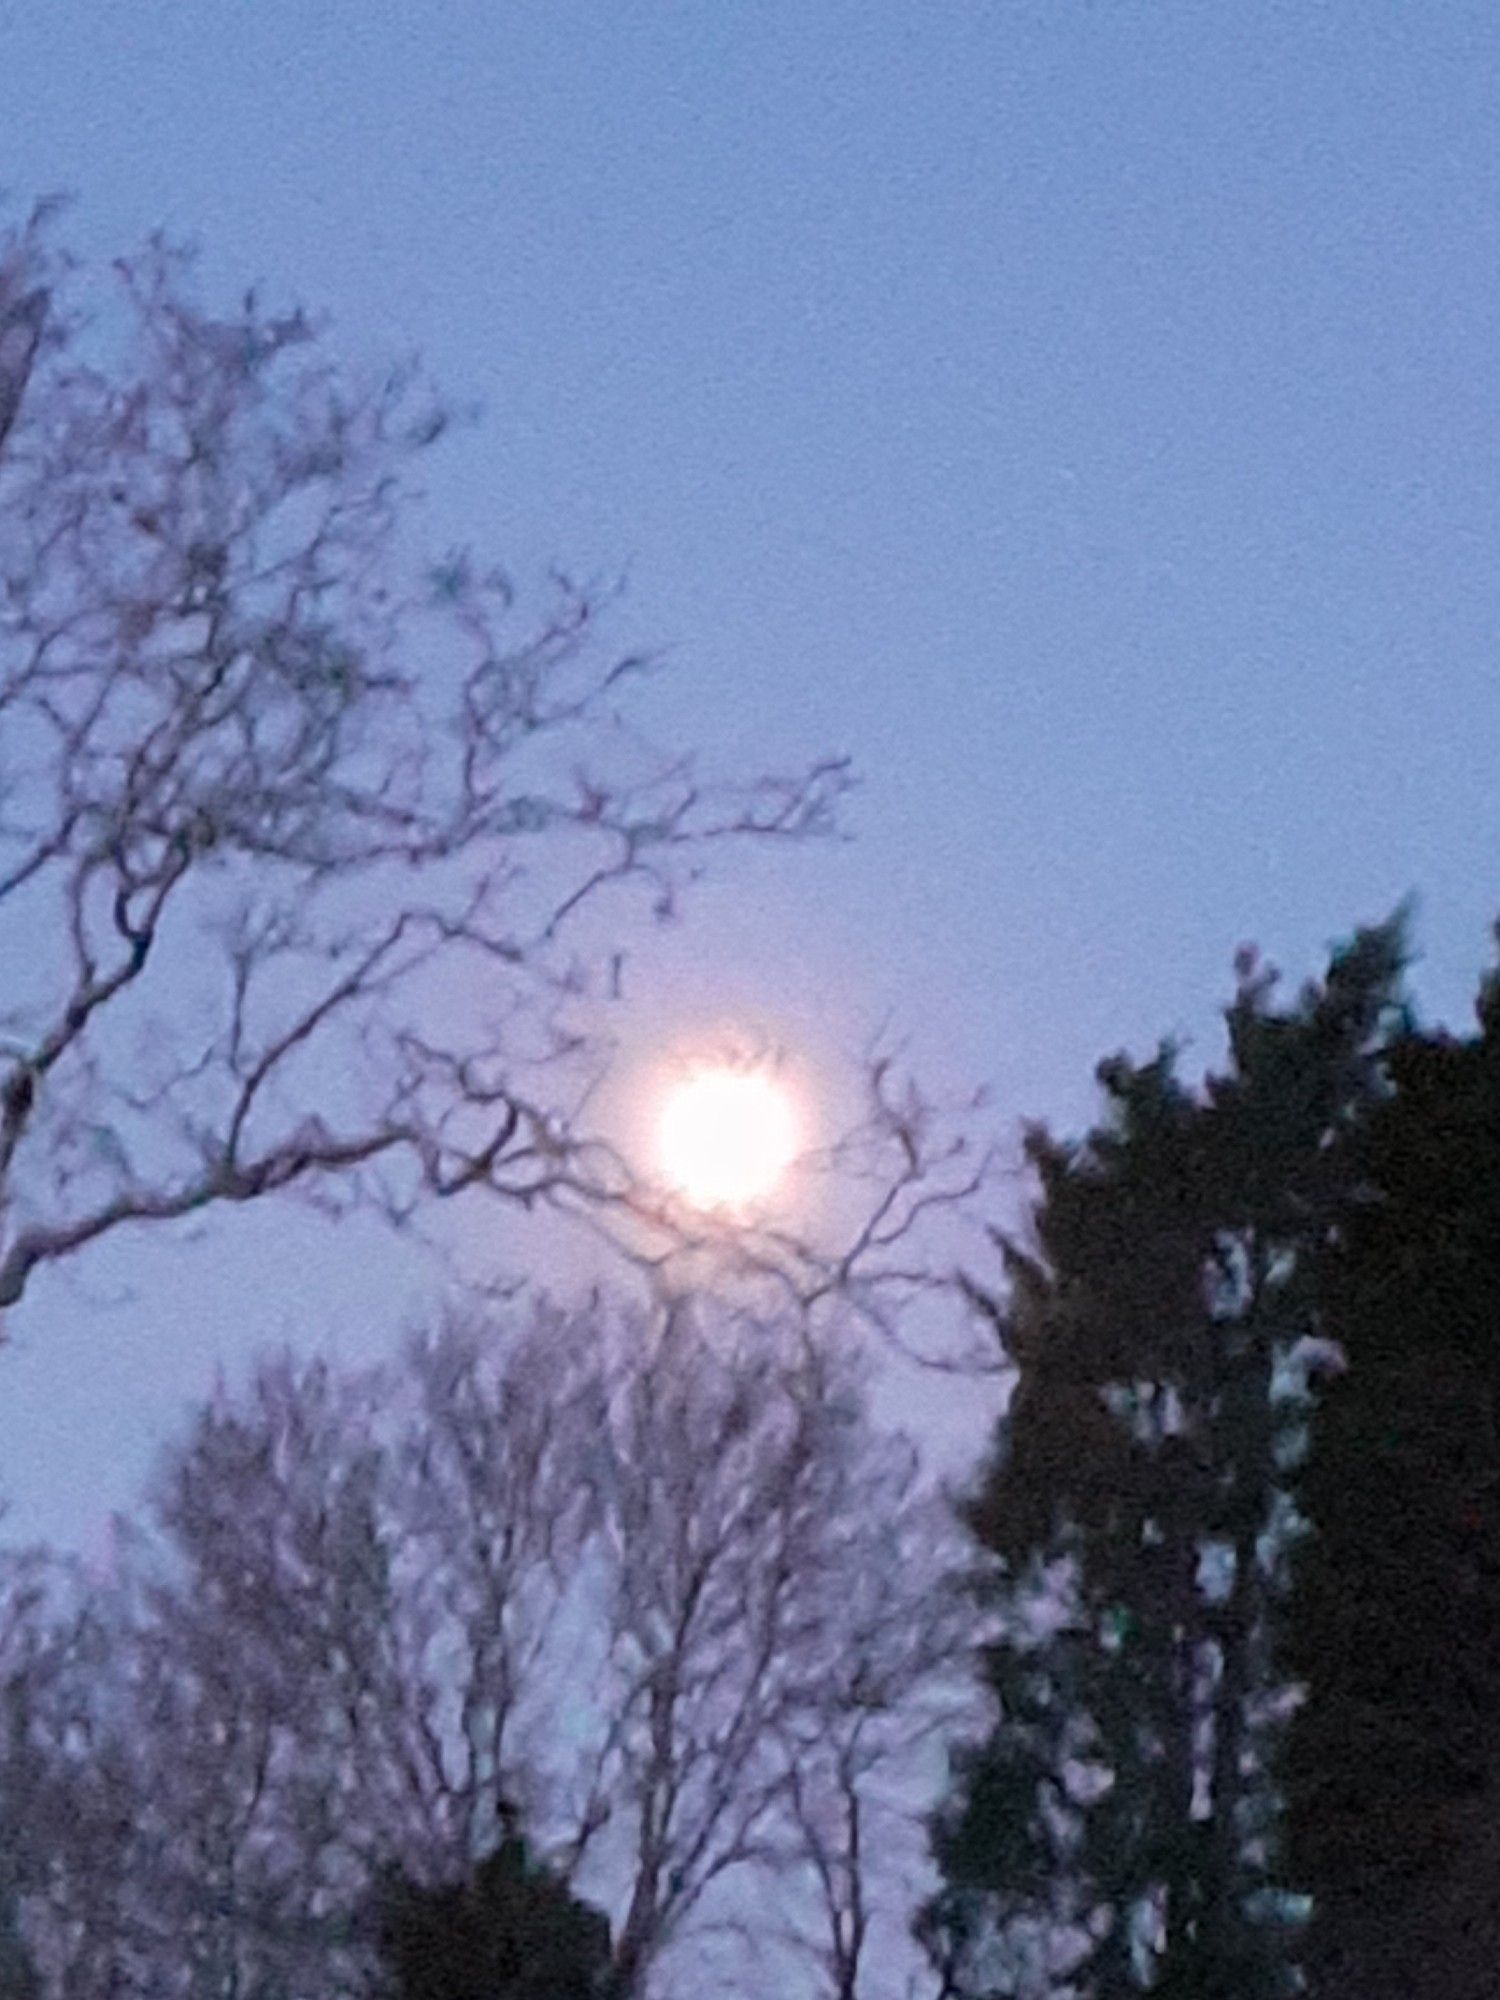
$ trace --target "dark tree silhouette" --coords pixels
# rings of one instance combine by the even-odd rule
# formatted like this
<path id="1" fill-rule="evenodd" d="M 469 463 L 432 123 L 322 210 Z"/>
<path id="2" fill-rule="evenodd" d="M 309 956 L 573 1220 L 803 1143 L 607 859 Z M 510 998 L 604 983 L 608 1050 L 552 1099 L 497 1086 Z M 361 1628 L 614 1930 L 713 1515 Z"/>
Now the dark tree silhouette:
<path id="1" fill-rule="evenodd" d="M 388 1874 L 377 1893 L 375 1923 L 379 1954 L 392 1979 L 395 2000 L 602 2000 L 609 1990 L 611 1943 L 608 1921 L 598 1910 L 574 1896 L 557 1876 L 531 1858 L 526 1841 L 503 1813 L 504 1837 L 468 1882 L 426 1888 L 397 1873 Z"/>
<path id="2" fill-rule="evenodd" d="M 1360 1149 L 1362 1199 L 1327 1252 L 1329 1320 L 1350 1365 L 1324 1402 L 1297 1496 L 1316 1531 L 1297 1551 L 1295 1613 L 1285 1628 L 1284 1661 L 1309 1692 L 1290 1729 L 1287 1776 L 1289 1863 L 1315 1898 L 1308 1964 L 1328 2000 L 1481 2000 L 1492 1993 L 1500 1949 L 1500 1894 L 1496 1885 L 1497 1722 L 1500 1718 L 1500 1088 L 1500 981 L 1492 974 L 1480 990 L 1477 1037 L 1408 1032 L 1386 1057 L 1389 1088 Z"/>
<path id="3" fill-rule="evenodd" d="M 1041 1186 L 1032 1247 L 1001 1237 L 1010 1290 L 1003 1302 L 975 1289 L 1018 1372 L 1012 1402 L 967 1519 L 991 1566 L 980 1591 L 1001 1628 L 984 1668 L 1000 1713 L 991 1736 L 957 1757 L 955 1795 L 935 1823 L 936 1854 L 947 1885 L 920 1922 L 951 1994 L 1042 1993 L 1054 1974 L 1091 2000 L 1138 1992 L 1243 2000 L 1295 1991 L 1286 1882 L 1275 1846 L 1277 1729 L 1286 1693 L 1274 1670 L 1273 1641 L 1288 1581 L 1290 1457 L 1305 1426 L 1308 1370 L 1324 1357 L 1318 1249 L 1349 1203 L 1351 1140 L 1380 1090 L 1379 1055 L 1395 1018 L 1403 949 L 1400 919 L 1358 935 L 1290 1010 L 1268 1004 L 1275 976 L 1243 953 L 1238 994 L 1228 1013 L 1230 1066 L 1195 1093 L 1179 1081 L 1171 1048 L 1143 1066 L 1119 1056 L 1099 1066 L 1109 1116 L 1077 1146 L 1033 1130 L 1028 1149 Z"/>

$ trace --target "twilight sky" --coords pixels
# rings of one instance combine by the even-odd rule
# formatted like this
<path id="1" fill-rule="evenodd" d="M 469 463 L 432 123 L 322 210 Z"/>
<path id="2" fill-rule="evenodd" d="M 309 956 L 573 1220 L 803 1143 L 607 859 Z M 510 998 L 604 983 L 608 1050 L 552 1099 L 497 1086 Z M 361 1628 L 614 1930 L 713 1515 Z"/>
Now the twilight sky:
<path id="1" fill-rule="evenodd" d="M 847 749 L 863 774 L 848 845 L 725 865 L 676 933 L 639 940 L 621 1034 L 640 1053 L 666 1030 L 713 1018 L 770 1030 L 816 1070 L 887 1024 L 935 1088 L 991 1083 L 1001 1137 L 1025 1114 L 1081 1123 L 1100 1054 L 1186 1033 L 1189 1069 L 1212 1060 L 1234 946 L 1250 937 L 1299 979 L 1338 936 L 1416 890 L 1424 1009 L 1461 1025 L 1500 899 L 1494 871 L 1500 707 L 1500 17 L 1490 0 L 978 2 L 445 0 L 404 7 L 372 0 L 52 0 L 0 9 L 0 187 L 77 192 L 68 240 L 106 258 L 159 224 L 203 241 L 205 291 L 267 287 L 333 314 L 334 344 L 360 359 L 418 347 L 444 386 L 487 412 L 430 467 L 438 539 L 474 541 L 524 577 L 556 558 L 582 574 L 631 572 L 619 638 L 671 648 L 647 719 L 733 769 Z M 15 1315 L 4 1366 L 0 1451 L 12 1533 L 79 1541 L 135 1490 L 153 1445 L 224 1361 L 285 1334 L 370 1352 L 426 1282 L 408 1256 L 373 1235 L 263 1213 L 219 1220 L 196 1245 L 117 1241 Z"/>

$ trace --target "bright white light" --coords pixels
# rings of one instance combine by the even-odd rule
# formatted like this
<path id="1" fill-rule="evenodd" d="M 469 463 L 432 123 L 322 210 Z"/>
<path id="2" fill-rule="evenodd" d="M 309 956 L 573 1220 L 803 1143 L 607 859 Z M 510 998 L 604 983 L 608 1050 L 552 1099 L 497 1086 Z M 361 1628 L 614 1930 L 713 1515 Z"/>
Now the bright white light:
<path id="1" fill-rule="evenodd" d="M 673 1088 L 665 1106 L 660 1133 L 661 1158 L 669 1180 L 697 1207 L 737 1206 L 768 1193 L 787 1169 L 796 1151 L 796 1125 L 786 1096 L 765 1074 L 727 1069 L 700 1069 Z"/>

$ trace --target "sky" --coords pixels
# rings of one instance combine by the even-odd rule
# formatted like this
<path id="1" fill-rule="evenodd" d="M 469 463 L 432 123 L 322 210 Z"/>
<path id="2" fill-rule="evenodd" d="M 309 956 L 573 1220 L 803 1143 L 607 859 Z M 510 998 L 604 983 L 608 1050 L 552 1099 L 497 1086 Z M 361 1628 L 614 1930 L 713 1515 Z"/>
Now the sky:
<path id="1" fill-rule="evenodd" d="M 916 6 L 888 0 L 616 0 L 616 4 L 250 0 L 0 3 L 0 188 L 75 192 L 69 242 L 106 259 L 159 225 L 202 242 L 204 292 L 230 299 L 253 281 L 332 316 L 334 345 L 358 359 L 417 348 L 443 385 L 486 411 L 432 466 L 435 525 L 528 573 L 629 574 L 619 640 L 666 649 L 644 719 L 733 772 L 848 751 L 862 776 L 845 843 L 726 864 L 672 933 L 632 938 L 627 1042 L 710 1017 L 773 1033 L 814 1070 L 885 1032 L 935 1092 L 989 1084 L 1001 1141 L 1034 1116 L 1076 1130 L 1091 1115 L 1096 1060 L 1180 1034 L 1190 1072 L 1213 1061 L 1236 945 L 1253 938 L 1294 980 L 1319 969 L 1330 943 L 1415 891 L 1423 1010 L 1462 1027 L 1500 900 L 1494 877 L 1500 737 L 1500 15 L 1489 2 L 1082 0 Z M 12 1315 L 0 1406 L 8 1531 L 86 1544 L 219 1365 L 283 1336 L 363 1355 L 420 1305 L 429 1276 L 374 1230 L 257 1213 L 216 1222 L 193 1243 L 116 1239 Z M 937 1445 L 967 1449 L 984 1407 L 934 1393 L 921 1415 Z"/>

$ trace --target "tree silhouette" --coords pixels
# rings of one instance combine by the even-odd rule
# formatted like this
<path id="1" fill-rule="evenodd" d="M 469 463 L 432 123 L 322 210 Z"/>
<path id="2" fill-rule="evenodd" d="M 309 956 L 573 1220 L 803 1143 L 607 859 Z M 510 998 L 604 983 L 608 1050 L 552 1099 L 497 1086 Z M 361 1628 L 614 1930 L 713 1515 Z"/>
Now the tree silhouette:
<path id="1" fill-rule="evenodd" d="M 1289 1578 L 1289 1464 L 1310 1398 L 1286 1391 L 1322 1355 L 1318 1248 L 1347 1206 L 1354 1167 L 1350 1141 L 1380 1090 L 1379 1056 L 1392 1027 L 1403 948 L 1400 919 L 1357 935 L 1289 1010 L 1269 1005 L 1274 978 L 1247 952 L 1228 1020 L 1230 1065 L 1195 1092 L 1179 1081 L 1171 1047 L 1141 1066 L 1119 1056 L 1099 1065 L 1108 1116 L 1076 1146 L 1033 1129 L 1028 1150 L 1041 1186 L 1031 1246 L 1000 1237 L 1010 1290 L 1003 1300 L 974 1289 L 1018 1372 L 1013 1398 L 967 1518 L 990 1567 L 979 1588 L 1001 1630 L 984 1661 L 1000 1716 L 989 1738 L 957 1754 L 955 1792 L 934 1826 L 945 1889 L 922 1915 L 921 1930 L 952 1994 L 1041 1993 L 1055 1975 L 1094 2000 L 1136 1992 L 1244 2000 L 1296 1990 L 1284 1924 L 1293 1911 L 1275 1845 L 1277 1737 L 1283 1699 L 1273 1648 Z"/>
<path id="2" fill-rule="evenodd" d="M 1298 1485 L 1298 1504 L 1316 1529 L 1295 1554 L 1295 1601 L 1282 1641 L 1286 1668 L 1306 1684 L 1307 1698 L 1290 1725 L 1287 1775 L 1289 1862 L 1315 1900 L 1309 1960 L 1330 2000 L 1391 1994 L 1473 2000 L 1492 1991 L 1500 1901 L 1492 1883 L 1496 1721 L 1500 1718 L 1500 1341 L 1500 984 L 1492 973 L 1480 991 L 1476 1037 L 1409 1031 L 1386 1056 L 1387 1090 L 1359 1147 L 1363 1198 L 1325 1254 L 1329 1321 L 1349 1364 L 1324 1401 Z"/>
<path id="3" fill-rule="evenodd" d="M 526 1843 L 502 1808 L 503 1838 L 467 1882 L 427 1888 L 398 1873 L 388 1873 L 376 1894 L 378 1952 L 391 1977 L 396 2000 L 598 2000 L 610 1990 L 611 1946 L 608 1920 L 589 1904 L 575 1897 L 557 1876 L 531 1858 Z"/>

